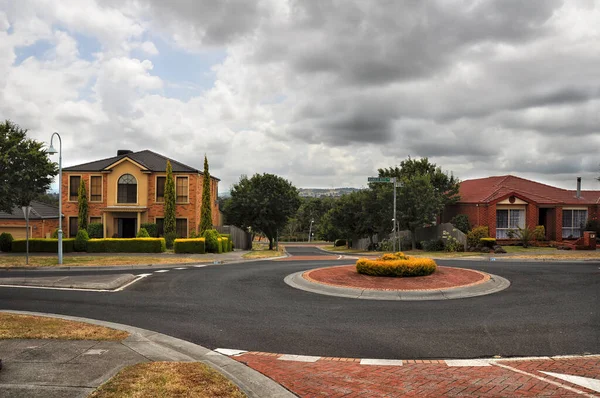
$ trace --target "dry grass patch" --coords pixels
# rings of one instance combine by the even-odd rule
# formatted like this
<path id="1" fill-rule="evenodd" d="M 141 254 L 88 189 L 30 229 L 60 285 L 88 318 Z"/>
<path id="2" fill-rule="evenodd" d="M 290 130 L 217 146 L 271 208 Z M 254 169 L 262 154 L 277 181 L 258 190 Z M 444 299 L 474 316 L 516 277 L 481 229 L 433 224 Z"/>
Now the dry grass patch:
<path id="1" fill-rule="evenodd" d="M 284 251 L 281 245 L 279 245 L 279 251 L 275 250 L 253 250 L 243 255 L 243 258 L 248 259 L 258 259 L 267 258 L 280 257 L 285 255 Z"/>
<path id="2" fill-rule="evenodd" d="M 165 398 L 174 397 L 196 398 L 223 397 L 247 397 L 244 393 L 234 384 L 218 372 L 199 362 L 153 362 L 134 365 L 125 368 L 114 377 L 91 394 L 88 398 L 117 398 L 126 397 L 130 398 L 161 397 Z"/>
<path id="3" fill-rule="evenodd" d="M 323 246 L 321 247 L 323 250 L 335 252 L 350 253 L 360 253 L 367 252 L 364 250 L 350 249 L 345 246 L 336 246 L 338 247 L 332 246 Z"/>
<path id="4" fill-rule="evenodd" d="M 79 322 L 71 321 L 55 318 L 15 314 L 0 312 L 0 339 L 53 339 L 76 340 L 92 340 L 119 341 L 128 337 L 129 333 L 100 326 Z"/>
<path id="5" fill-rule="evenodd" d="M 64 256 L 62 266 L 100 266 L 123 265 L 169 264 L 175 264 L 196 263 L 210 261 L 206 259 L 198 259 L 189 257 L 161 256 L 117 256 L 113 255 L 103 256 Z M 25 255 L 21 256 L 0 256 L 0 266 L 5 267 L 23 267 L 28 266 L 32 267 L 49 266 L 58 266 L 57 260 L 57 256 L 29 256 L 29 265 L 25 265 Z"/>

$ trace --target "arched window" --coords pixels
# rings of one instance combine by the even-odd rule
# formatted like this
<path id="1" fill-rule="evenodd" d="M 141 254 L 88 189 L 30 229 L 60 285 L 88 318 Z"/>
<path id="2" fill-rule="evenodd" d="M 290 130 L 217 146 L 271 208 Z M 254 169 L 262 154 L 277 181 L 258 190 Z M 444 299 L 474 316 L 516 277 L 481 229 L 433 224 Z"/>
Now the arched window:
<path id="1" fill-rule="evenodd" d="M 117 203 L 137 203 L 137 182 L 134 176 L 130 174 L 124 174 L 119 178 L 118 183 L 118 192 Z"/>

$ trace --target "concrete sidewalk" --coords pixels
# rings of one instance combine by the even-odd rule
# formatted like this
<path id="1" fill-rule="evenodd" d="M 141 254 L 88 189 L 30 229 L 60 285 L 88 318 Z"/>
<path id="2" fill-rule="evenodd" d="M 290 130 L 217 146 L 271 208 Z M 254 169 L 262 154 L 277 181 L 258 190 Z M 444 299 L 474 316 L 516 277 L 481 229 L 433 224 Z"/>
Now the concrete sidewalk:
<path id="1" fill-rule="evenodd" d="M 51 340 L 0 340 L 0 357 L 3 363 L 3 368 L 0 372 L 0 397 L 85 397 L 98 386 L 105 382 L 125 366 L 137 363 L 151 361 L 167 361 L 202 362 L 216 369 L 237 385 L 250 397 L 265 397 L 286 398 L 296 396 L 277 383 L 256 371 L 224 355 L 195 344 L 159 333 L 125 325 L 76 317 L 17 311 L 7 311 L 13 313 L 57 317 L 63 319 L 89 323 L 129 332 L 130 336 L 121 342 L 75 341 Z"/>

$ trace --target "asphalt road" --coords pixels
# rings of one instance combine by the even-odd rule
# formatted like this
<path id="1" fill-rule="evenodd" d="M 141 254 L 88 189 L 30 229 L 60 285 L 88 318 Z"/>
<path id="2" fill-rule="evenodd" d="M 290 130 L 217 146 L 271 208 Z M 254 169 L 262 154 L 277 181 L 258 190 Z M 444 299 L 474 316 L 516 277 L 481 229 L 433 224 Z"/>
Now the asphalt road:
<path id="1" fill-rule="evenodd" d="M 485 271 L 502 276 L 511 281 L 510 288 L 492 295 L 456 300 L 414 302 L 358 300 L 320 295 L 291 288 L 283 282 L 285 276 L 294 272 L 326 266 L 349 264 L 348 260 L 335 261 L 266 261 L 195 268 L 153 274 L 119 293 L 106 293 L 9 288 L 0 288 L 0 308 L 64 314 L 118 322 L 161 332 L 212 348 L 226 348 L 294 354 L 367 358 L 411 359 L 416 358 L 467 358 L 500 356 L 525 356 L 600 353 L 600 263 L 536 263 L 452 261 L 438 261 L 440 265 L 458 266 Z M 297 255 L 324 255 L 315 248 L 288 247 L 288 252 Z M 7 270 L 1 276 L 15 276 Z"/>

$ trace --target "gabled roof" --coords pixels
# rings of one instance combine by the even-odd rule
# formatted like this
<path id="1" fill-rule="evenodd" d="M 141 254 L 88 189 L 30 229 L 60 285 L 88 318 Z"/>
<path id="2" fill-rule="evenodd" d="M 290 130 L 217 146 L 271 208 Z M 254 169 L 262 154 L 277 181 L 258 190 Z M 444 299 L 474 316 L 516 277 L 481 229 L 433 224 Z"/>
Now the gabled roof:
<path id="1" fill-rule="evenodd" d="M 515 194 L 528 199 L 533 202 L 540 204 L 583 205 L 596 204 L 600 204 L 600 191 L 582 190 L 580 198 L 576 198 L 576 190 L 567 190 L 510 175 L 504 175 L 463 181 L 460 185 L 460 198 L 459 203 L 491 203 L 504 198 L 508 195 Z"/>
<path id="2" fill-rule="evenodd" d="M 30 220 L 51 219 L 58 219 L 59 212 L 57 207 L 51 205 L 36 201 L 31 201 L 30 206 L 32 207 L 29 218 Z M 1 212 L 0 210 L 0 219 L 25 220 L 24 214 L 20 206 L 15 206 L 11 213 Z"/>
<path id="3" fill-rule="evenodd" d="M 91 162 L 63 168 L 63 171 L 72 172 L 98 172 L 105 171 L 107 167 L 125 158 L 128 158 L 141 165 L 153 172 L 166 172 L 166 161 L 170 160 L 172 167 L 174 173 L 193 173 L 204 174 L 200 171 L 190 166 L 184 164 L 175 160 L 149 150 L 143 150 L 138 152 L 133 152 Z M 210 177 L 219 180 L 218 178 L 212 176 Z"/>

